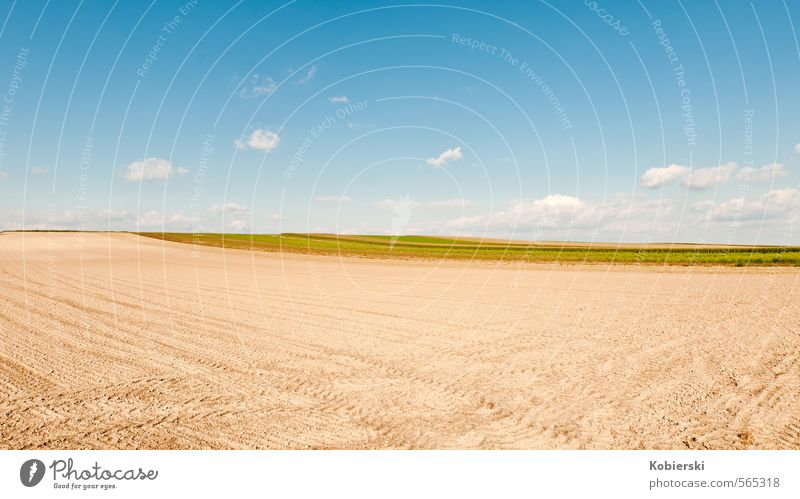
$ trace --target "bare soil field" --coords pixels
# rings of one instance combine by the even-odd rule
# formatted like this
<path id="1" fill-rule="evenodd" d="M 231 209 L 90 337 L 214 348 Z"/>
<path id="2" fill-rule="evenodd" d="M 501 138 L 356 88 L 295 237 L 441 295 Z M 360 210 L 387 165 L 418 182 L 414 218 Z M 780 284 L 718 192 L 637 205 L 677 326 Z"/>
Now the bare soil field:
<path id="1" fill-rule="evenodd" d="M 0 233 L 0 447 L 13 449 L 258 448 L 399 448 L 800 449 L 800 269 L 790 268 L 655 267 L 474 262 L 399 261 L 269 253 L 194 246 L 125 234 L 81 233 Z"/>

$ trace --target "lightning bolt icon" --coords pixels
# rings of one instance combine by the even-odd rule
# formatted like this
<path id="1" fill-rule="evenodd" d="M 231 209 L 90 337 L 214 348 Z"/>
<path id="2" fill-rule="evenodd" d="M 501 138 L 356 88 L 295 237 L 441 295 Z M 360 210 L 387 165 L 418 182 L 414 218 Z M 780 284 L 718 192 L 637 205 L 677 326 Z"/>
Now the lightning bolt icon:
<path id="1" fill-rule="evenodd" d="M 37 470 L 38 466 L 36 462 L 34 461 L 31 465 L 29 472 L 29 478 L 28 483 L 32 483 L 31 482 Z"/>

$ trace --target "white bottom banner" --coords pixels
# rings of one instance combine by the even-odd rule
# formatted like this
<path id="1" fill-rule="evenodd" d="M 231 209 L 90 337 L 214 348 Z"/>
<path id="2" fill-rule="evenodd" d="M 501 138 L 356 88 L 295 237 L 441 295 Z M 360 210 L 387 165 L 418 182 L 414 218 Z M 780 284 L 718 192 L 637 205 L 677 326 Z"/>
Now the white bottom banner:
<path id="1" fill-rule="evenodd" d="M 651 497 L 726 497 L 800 498 L 800 451 L 0 451 L 0 497 L 26 498 L 51 497 L 190 497 L 189 493 L 204 497 L 342 497 L 353 498 L 400 497 Z"/>

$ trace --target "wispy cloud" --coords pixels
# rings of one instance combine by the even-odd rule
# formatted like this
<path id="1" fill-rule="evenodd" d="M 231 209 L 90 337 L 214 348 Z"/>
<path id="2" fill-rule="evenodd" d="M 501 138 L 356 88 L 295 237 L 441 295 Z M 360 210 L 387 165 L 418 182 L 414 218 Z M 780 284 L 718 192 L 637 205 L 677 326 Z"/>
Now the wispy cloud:
<path id="1" fill-rule="evenodd" d="M 216 203 L 211 205 L 210 209 L 213 214 L 218 215 L 226 214 L 227 215 L 241 215 L 247 212 L 247 207 L 238 203 L 232 202 L 226 203 Z"/>
<path id="2" fill-rule="evenodd" d="M 258 97 L 271 94 L 277 89 L 277 84 L 270 76 L 262 76 L 254 73 L 242 87 L 239 93 L 239 97 L 246 98 Z"/>
<path id="3" fill-rule="evenodd" d="M 650 200 L 634 199 L 624 196 L 617 196 L 610 200 L 598 203 L 584 200 L 574 196 L 559 194 L 553 194 L 534 200 L 520 200 L 512 201 L 507 209 L 495 213 L 465 217 L 450 221 L 447 225 L 452 230 L 471 230 L 506 233 L 524 231 L 568 231 L 574 229 L 613 230 L 661 230 L 665 225 L 663 219 L 673 211 L 673 203 L 668 200 Z"/>
<path id="4" fill-rule="evenodd" d="M 315 64 L 309 68 L 304 76 L 298 79 L 295 83 L 300 84 L 305 84 L 312 80 L 316 76 L 318 68 Z"/>
<path id="5" fill-rule="evenodd" d="M 232 229 L 240 231 L 246 229 L 248 224 L 246 219 L 234 219 L 229 222 L 229 225 Z"/>
<path id="6" fill-rule="evenodd" d="M 784 168 L 784 164 L 775 163 L 761 166 L 760 168 L 748 167 L 742 167 L 737 173 L 736 178 L 740 183 L 752 184 L 762 182 L 772 182 L 774 179 L 787 176 L 787 173 Z"/>
<path id="7" fill-rule="evenodd" d="M 328 100 L 332 103 L 347 103 L 350 101 L 349 100 L 347 96 L 333 96 L 328 98 Z"/>
<path id="8" fill-rule="evenodd" d="M 728 181 L 736 167 L 735 163 L 730 162 L 723 165 L 705 168 L 693 169 L 681 180 L 682 185 L 690 189 L 697 190 L 704 190 L 715 186 L 720 183 Z"/>
<path id="9" fill-rule="evenodd" d="M 137 225 L 150 227 L 151 226 L 158 226 L 164 224 L 165 220 L 161 213 L 156 210 L 151 210 L 143 213 L 138 217 L 137 221 Z"/>
<path id="10" fill-rule="evenodd" d="M 246 229 L 248 225 L 247 216 L 249 212 L 247 206 L 234 202 L 228 202 L 226 203 L 216 203 L 211 205 L 210 210 L 213 215 L 220 216 L 224 216 L 229 228 L 238 231 Z"/>
<path id="11" fill-rule="evenodd" d="M 4 171 L 5 170 L 0 170 L 0 178 L 7 178 L 9 176 L 8 172 Z"/>
<path id="12" fill-rule="evenodd" d="M 138 227 L 157 227 L 172 230 L 182 230 L 197 226 L 198 217 L 178 212 L 170 214 L 162 213 L 157 210 L 144 210 L 140 213 L 132 212 L 126 209 L 103 208 L 82 210 L 72 209 L 67 209 L 54 212 L 42 210 L 27 210 L 23 213 L 18 211 L 9 214 L 3 213 L 0 217 L 0 228 L 17 229 L 21 228 L 47 230 L 73 230 L 77 229 L 86 230 L 104 230 L 110 227 L 113 230 L 134 230 Z"/>
<path id="13" fill-rule="evenodd" d="M 33 167 L 31 169 L 31 173 L 35 175 L 41 175 L 46 174 L 49 172 L 49 168 Z"/>
<path id="14" fill-rule="evenodd" d="M 460 147 L 454 147 L 456 148 L 448 149 L 443 152 L 435 158 L 427 158 L 427 164 L 436 167 L 443 167 L 450 163 L 461 159 L 463 155 Z"/>
<path id="15" fill-rule="evenodd" d="M 650 189 L 662 186 L 672 182 L 684 176 L 689 173 L 691 169 L 685 166 L 674 164 L 672 164 L 666 167 L 654 167 L 647 170 L 642 177 L 640 181 L 640 186 Z"/>
<path id="16" fill-rule="evenodd" d="M 674 182 L 680 179 L 682 186 L 695 190 L 702 190 L 710 188 L 720 183 L 728 181 L 732 173 L 736 167 L 735 163 L 729 162 L 723 165 L 705 168 L 692 168 L 685 166 L 676 164 L 672 164 L 666 167 L 656 167 L 648 169 L 640 179 L 640 185 L 645 188 L 651 189 L 663 186 Z"/>
<path id="17" fill-rule="evenodd" d="M 703 201 L 696 203 L 693 207 L 694 211 L 700 213 L 705 221 L 719 223 L 726 226 L 738 227 L 748 222 L 780 219 L 787 223 L 797 223 L 800 212 L 800 190 L 793 188 L 771 190 L 757 199 L 748 200 L 742 196 L 719 203 L 715 203 L 711 201 Z"/>
<path id="18" fill-rule="evenodd" d="M 197 221 L 196 217 L 188 216 L 181 212 L 175 213 L 170 215 L 164 214 L 156 210 L 150 210 L 140 214 L 137 219 L 137 225 L 145 227 L 165 227 L 186 228 L 191 226 Z"/>
<path id="19" fill-rule="evenodd" d="M 115 222 L 126 221 L 132 219 L 133 215 L 127 210 L 116 210 L 108 208 L 97 210 L 97 217 L 103 220 L 111 222 Z"/>
<path id="20" fill-rule="evenodd" d="M 264 129 L 255 129 L 245 141 L 237 140 L 234 141 L 238 149 L 246 149 L 248 148 L 268 152 L 278 147 L 280 141 L 280 137 L 277 133 Z"/>
<path id="21" fill-rule="evenodd" d="M 126 180 L 131 181 L 158 180 L 166 179 L 173 174 L 174 169 L 171 163 L 167 160 L 155 157 L 150 157 L 140 161 L 136 161 L 128 165 L 125 175 Z"/>

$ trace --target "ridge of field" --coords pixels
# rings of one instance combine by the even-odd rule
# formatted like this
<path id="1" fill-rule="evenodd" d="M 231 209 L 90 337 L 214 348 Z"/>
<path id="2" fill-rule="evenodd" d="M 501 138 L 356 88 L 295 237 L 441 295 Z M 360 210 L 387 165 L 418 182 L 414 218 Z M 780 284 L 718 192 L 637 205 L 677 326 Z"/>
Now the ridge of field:
<path id="1" fill-rule="evenodd" d="M 778 249 L 800 249 L 796 246 L 764 245 L 696 243 L 682 242 L 663 242 L 641 243 L 561 241 L 531 241 L 508 239 L 453 236 L 448 237 L 415 235 L 402 236 L 382 235 L 342 235 L 322 233 L 305 234 L 301 233 L 285 233 L 281 235 L 287 236 L 307 238 L 354 240 L 370 242 L 377 241 L 389 241 L 413 244 L 436 245 L 464 245 L 533 247 L 556 248 L 568 248 L 627 249 L 713 249 L 721 250 L 726 249 L 749 250 L 764 248 L 769 250 Z"/>
<path id="2" fill-rule="evenodd" d="M 800 266 L 800 246 L 753 246 L 684 244 L 676 243 L 636 244 L 508 241 L 409 235 L 405 236 L 315 234 L 292 233 L 270 234 L 249 234 L 140 232 L 139 235 L 168 241 L 232 249 L 309 254 L 380 258 L 444 260 L 476 260 L 573 263 L 603 263 L 661 265 L 716 265 L 744 267 L 749 266 Z"/>

